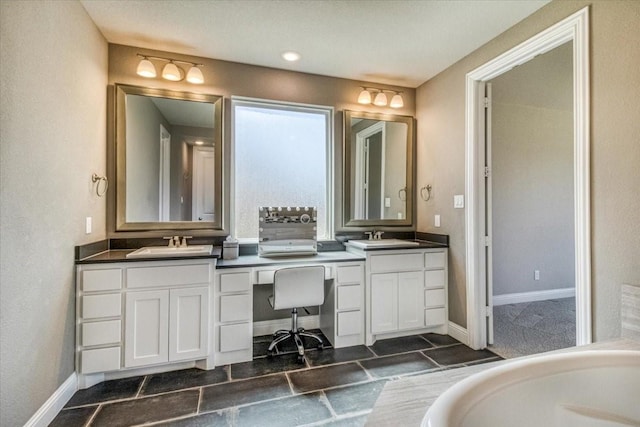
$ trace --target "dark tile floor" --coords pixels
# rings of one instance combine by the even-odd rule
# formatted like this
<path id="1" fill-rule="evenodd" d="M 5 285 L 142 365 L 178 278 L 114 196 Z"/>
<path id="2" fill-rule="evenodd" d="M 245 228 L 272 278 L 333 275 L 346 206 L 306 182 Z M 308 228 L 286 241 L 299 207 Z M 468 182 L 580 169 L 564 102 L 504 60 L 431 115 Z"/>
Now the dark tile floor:
<path id="1" fill-rule="evenodd" d="M 307 353 L 305 365 L 298 364 L 294 348 L 285 346 L 272 358 L 263 357 L 271 337 L 256 337 L 254 341 L 255 359 L 251 362 L 234 364 L 208 371 L 191 369 L 104 382 L 88 389 L 78 391 L 53 421 L 50 426 L 124 426 L 147 425 L 178 426 L 294 426 L 308 425 L 362 426 L 387 381 L 406 376 L 497 360 L 501 358 L 488 350 L 474 351 L 448 336 L 425 334 L 378 341 L 373 345 L 333 349 L 327 341 L 323 350 L 309 349 Z"/>

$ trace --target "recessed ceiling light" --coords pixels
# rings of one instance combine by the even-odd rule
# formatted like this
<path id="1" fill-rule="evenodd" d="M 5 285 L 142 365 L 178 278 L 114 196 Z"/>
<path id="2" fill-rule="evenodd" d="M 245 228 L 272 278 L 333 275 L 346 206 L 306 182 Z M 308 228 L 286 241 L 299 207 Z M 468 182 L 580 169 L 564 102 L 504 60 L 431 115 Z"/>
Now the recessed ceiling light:
<path id="1" fill-rule="evenodd" d="M 293 51 L 288 51 L 283 53 L 282 52 L 282 56 L 286 61 L 295 62 L 293 61 L 298 61 L 301 57 L 302 56 L 298 53 Z"/>

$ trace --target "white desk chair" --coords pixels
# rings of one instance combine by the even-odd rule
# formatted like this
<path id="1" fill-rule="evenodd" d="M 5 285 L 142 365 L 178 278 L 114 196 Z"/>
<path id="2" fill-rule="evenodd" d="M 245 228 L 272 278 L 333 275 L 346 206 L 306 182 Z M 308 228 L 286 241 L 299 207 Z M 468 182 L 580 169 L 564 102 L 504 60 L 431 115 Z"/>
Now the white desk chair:
<path id="1" fill-rule="evenodd" d="M 275 310 L 282 309 L 292 309 L 292 317 L 291 330 L 279 330 L 274 333 L 274 338 L 268 348 L 268 355 L 272 355 L 276 345 L 290 338 L 294 338 L 298 351 L 298 362 L 304 363 L 304 348 L 301 336 L 317 340 L 319 349 L 322 349 L 322 339 L 317 335 L 307 332 L 303 328 L 299 328 L 297 322 L 297 307 L 318 306 L 324 304 L 324 276 L 325 272 L 323 266 L 305 266 L 279 269 L 274 273 L 273 295 L 268 298 L 270 304 Z"/>

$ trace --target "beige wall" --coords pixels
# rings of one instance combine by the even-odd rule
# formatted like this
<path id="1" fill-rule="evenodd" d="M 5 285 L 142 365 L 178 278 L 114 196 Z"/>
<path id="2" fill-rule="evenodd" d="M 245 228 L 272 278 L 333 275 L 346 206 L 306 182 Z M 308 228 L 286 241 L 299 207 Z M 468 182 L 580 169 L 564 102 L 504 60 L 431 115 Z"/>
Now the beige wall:
<path id="1" fill-rule="evenodd" d="M 453 210 L 453 194 L 464 194 L 465 186 L 464 162 L 465 114 L 465 77 L 467 73 L 587 5 L 591 5 L 590 34 L 591 42 L 591 194 L 592 270 L 592 304 L 594 340 L 620 336 L 620 287 L 622 283 L 640 283 L 640 198 L 637 193 L 640 186 L 640 75 L 640 50 L 634 47 L 640 45 L 640 1 L 566 1 L 555 0 L 418 88 L 416 101 L 418 128 L 418 187 L 430 182 L 434 187 L 432 201 L 418 203 L 418 230 L 450 233 L 450 320 L 466 327 L 464 209 Z M 442 214 L 442 228 L 433 228 L 433 214 Z"/>
<path id="2" fill-rule="evenodd" d="M 221 95 L 225 97 L 224 116 L 225 163 L 229 165 L 229 149 L 231 130 L 230 97 L 236 96 L 334 107 L 335 194 L 335 229 L 341 229 L 342 217 L 341 213 L 342 153 L 342 123 L 344 110 L 363 111 L 415 116 L 415 89 L 384 85 L 380 87 L 402 91 L 405 107 L 398 109 L 364 106 L 357 103 L 359 93 L 364 82 L 295 72 L 205 58 L 193 57 L 121 45 L 109 44 L 109 85 L 118 83 Z M 170 82 L 160 78 L 148 79 L 136 75 L 135 71 L 139 60 L 137 53 L 203 63 L 202 71 L 205 81 L 205 85 L 194 85 L 187 82 Z M 159 73 L 161 68 L 156 64 Z"/>
<path id="3" fill-rule="evenodd" d="M 91 174 L 105 174 L 106 121 L 107 44 L 79 2 L 58 1 L 54 2 L 2 1 L 0 5 L 1 87 L 0 118 L 1 139 L 0 150 L 0 230 L 1 383 L 0 426 L 22 426 L 74 371 L 74 291 L 74 246 L 105 238 L 105 199 L 97 197 Z M 87 216 L 93 217 L 93 234 L 85 236 L 84 223 Z"/>

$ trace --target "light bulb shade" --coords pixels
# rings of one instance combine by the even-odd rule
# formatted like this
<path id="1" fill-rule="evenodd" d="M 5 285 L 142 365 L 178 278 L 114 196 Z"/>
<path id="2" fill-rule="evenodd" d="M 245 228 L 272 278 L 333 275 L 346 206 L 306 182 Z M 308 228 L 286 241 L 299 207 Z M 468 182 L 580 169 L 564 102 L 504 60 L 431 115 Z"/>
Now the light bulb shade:
<path id="1" fill-rule="evenodd" d="M 390 107 L 395 108 L 400 108 L 404 106 L 403 99 L 400 94 L 395 94 L 392 98 L 390 103 Z"/>
<path id="2" fill-rule="evenodd" d="M 374 105 L 379 106 L 386 106 L 387 104 L 387 96 L 383 92 L 379 92 L 375 97 L 374 101 Z"/>
<path id="3" fill-rule="evenodd" d="M 156 71 L 155 67 L 152 62 L 145 58 L 143 58 L 138 65 L 137 70 L 137 74 L 143 77 L 150 78 L 156 77 Z"/>
<path id="4" fill-rule="evenodd" d="M 202 84 L 204 83 L 204 79 L 203 75 L 201 71 L 198 67 L 194 66 L 192 66 L 189 70 L 187 74 L 186 80 L 191 83 L 194 84 Z"/>
<path id="5" fill-rule="evenodd" d="M 162 77 L 167 80 L 174 81 L 178 81 L 182 80 L 182 72 L 179 67 L 178 67 L 172 62 L 168 62 L 163 69 L 162 73 Z"/>
<path id="6" fill-rule="evenodd" d="M 360 92 L 358 99 L 358 103 L 363 104 L 370 104 L 372 100 L 371 95 L 371 94 L 368 90 L 364 89 Z"/>

